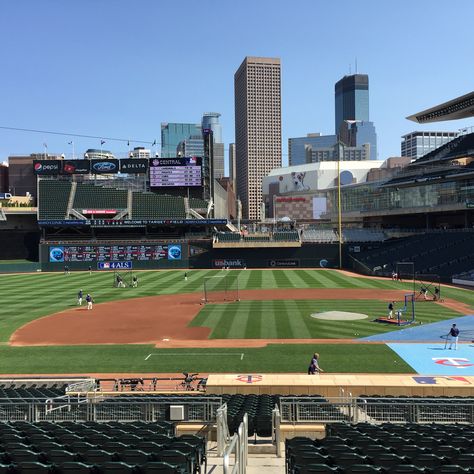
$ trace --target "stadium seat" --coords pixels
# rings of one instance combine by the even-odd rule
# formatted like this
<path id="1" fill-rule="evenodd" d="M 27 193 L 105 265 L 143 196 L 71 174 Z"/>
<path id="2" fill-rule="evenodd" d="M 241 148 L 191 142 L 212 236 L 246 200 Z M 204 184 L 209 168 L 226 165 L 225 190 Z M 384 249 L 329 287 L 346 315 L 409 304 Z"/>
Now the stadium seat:
<path id="1" fill-rule="evenodd" d="M 151 462 L 146 464 L 138 466 L 138 472 L 142 474 L 186 474 L 186 469 L 181 466 L 170 464 L 166 462 Z"/>

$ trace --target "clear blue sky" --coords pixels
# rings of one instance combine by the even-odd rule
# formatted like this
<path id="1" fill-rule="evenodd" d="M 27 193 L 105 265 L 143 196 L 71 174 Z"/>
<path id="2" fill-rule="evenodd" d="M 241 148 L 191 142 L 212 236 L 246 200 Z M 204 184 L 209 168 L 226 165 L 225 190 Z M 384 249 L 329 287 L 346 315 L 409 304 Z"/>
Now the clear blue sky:
<path id="1" fill-rule="evenodd" d="M 284 163 L 287 159 L 287 137 L 303 136 L 309 132 L 333 133 L 334 113 L 334 83 L 358 63 L 358 72 L 368 74 L 370 82 L 370 115 L 377 128 L 380 159 L 400 154 L 400 135 L 416 130 L 451 130 L 474 125 L 474 120 L 442 123 L 420 126 L 406 120 L 407 115 L 473 90 L 474 65 L 472 32 L 468 22 L 474 17 L 474 2 L 470 0 L 437 1 L 429 0 L 237 0 L 68 0 L 16 0 L 2 2 L 0 13 L 1 75 L 0 86 L 0 126 L 61 131 L 84 134 L 160 141 L 160 122 L 199 122 L 204 111 L 220 111 L 225 144 L 234 141 L 233 74 L 246 55 L 280 57 L 282 61 L 282 122 Z M 70 137 L 0 130 L 0 162 L 10 155 L 43 151 L 43 142 L 47 143 L 49 152 L 71 153 Z M 99 140 L 74 138 L 76 153 L 99 146 Z M 109 142 L 104 146 L 119 154 L 127 152 L 126 144 Z"/>

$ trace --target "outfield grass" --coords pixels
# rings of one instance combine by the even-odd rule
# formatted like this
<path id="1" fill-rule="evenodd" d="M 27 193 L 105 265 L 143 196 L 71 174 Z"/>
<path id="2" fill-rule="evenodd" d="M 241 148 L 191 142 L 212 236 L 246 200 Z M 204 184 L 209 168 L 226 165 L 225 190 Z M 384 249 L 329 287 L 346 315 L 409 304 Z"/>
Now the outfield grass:
<path id="1" fill-rule="evenodd" d="M 144 371 L 149 372 L 190 370 L 202 372 L 228 371 L 300 372 L 306 370 L 307 356 L 317 348 L 328 362 L 327 371 L 368 372 L 412 371 L 386 346 L 348 345 L 342 351 L 340 345 L 315 347 L 287 345 L 261 349 L 248 349 L 241 365 L 235 364 L 235 358 L 226 361 L 220 357 L 189 357 L 189 350 L 182 350 L 182 356 L 170 357 L 153 356 L 148 364 L 141 358 L 151 350 L 148 346 L 26 347 L 9 347 L 5 345 L 14 331 L 28 322 L 43 316 L 75 306 L 78 289 L 91 293 L 97 303 L 115 300 L 163 294 L 202 292 L 204 278 L 222 274 L 220 270 L 188 270 L 188 281 L 184 281 L 184 271 L 139 271 L 139 288 L 113 289 L 113 274 L 105 272 L 72 272 L 69 276 L 59 273 L 0 275 L 1 300 L 0 309 L 0 360 L 0 373 L 50 373 Z M 207 305 L 192 324 L 209 326 L 213 329 L 212 337 L 258 338 L 262 337 L 303 338 L 359 337 L 394 329 L 368 321 L 342 322 L 319 321 L 309 318 L 309 314 L 320 310 L 335 309 L 365 313 L 375 317 L 386 313 L 386 303 L 379 301 L 307 301 L 290 300 L 286 301 L 244 301 L 227 305 Z M 332 270 L 240 270 L 239 275 L 239 289 L 309 288 L 370 288 L 374 290 L 374 298 L 378 298 L 377 289 L 412 289 L 411 283 L 348 277 Z M 417 307 L 417 320 L 430 322 L 454 316 L 453 312 L 430 303 L 419 303 Z M 443 288 L 443 297 L 453 298 L 474 307 L 474 291 Z"/>
<path id="2" fill-rule="evenodd" d="M 308 338 L 326 338 L 330 339 L 345 338 L 359 338 L 376 334 L 402 329 L 404 326 L 386 325 L 373 322 L 373 319 L 387 315 L 387 302 L 372 300 L 340 300 L 336 302 L 332 300 L 273 300 L 271 301 L 243 301 L 225 304 L 210 304 L 205 306 L 191 324 L 193 326 L 204 326 L 212 329 L 210 338 L 220 339 L 227 338 L 235 339 Z M 422 302 L 416 305 L 416 322 L 425 324 L 455 317 L 459 314 L 435 304 Z M 334 310 L 366 314 L 370 317 L 362 320 L 348 321 L 320 320 L 311 317 L 311 314 Z"/>
<path id="3" fill-rule="evenodd" d="M 128 345 L 41 347 L 0 347 L 0 373 L 37 374 L 126 373 L 192 372 L 207 373 L 228 372 L 232 373 L 279 372 L 299 373 L 306 372 L 313 352 L 318 351 L 321 355 L 321 367 L 327 372 L 378 373 L 414 373 L 413 369 L 404 362 L 398 355 L 385 345 L 297 345 L 278 344 L 260 348 L 198 349 L 173 349 L 159 350 L 150 345 Z M 154 355 L 145 360 L 150 354 Z"/>

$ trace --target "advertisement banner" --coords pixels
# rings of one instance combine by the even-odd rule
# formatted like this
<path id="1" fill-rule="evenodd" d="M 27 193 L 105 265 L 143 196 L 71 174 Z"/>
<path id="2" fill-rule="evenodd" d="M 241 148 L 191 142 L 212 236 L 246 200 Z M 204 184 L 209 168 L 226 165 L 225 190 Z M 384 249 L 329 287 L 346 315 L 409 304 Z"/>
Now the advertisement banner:
<path id="1" fill-rule="evenodd" d="M 139 159 L 136 158 L 132 159 L 120 159 L 120 172 L 122 173 L 135 174 L 146 173 L 148 169 L 148 165 L 149 161 L 148 159 Z"/>
<path id="2" fill-rule="evenodd" d="M 132 269 L 132 262 L 130 261 L 127 261 L 123 262 L 98 262 L 97 266 L 98 270 L 112 270 L 120 269 L 127 270 Z"/>
<path id="3" fill-rule="evenodd" d="M 246 268 L 246 263 L 244 260 L 240 259 L 216 259 L 212 261 L 212 263 L 214 268 Z"/>
<path id="4" fill-rule="evenodd" d="M 168 254 L 167 256 L 168 260 L 181 260 L 182 256 L 182 253 L 181 244 L 171 244 L 169 245 L 168 246 Z"/>
<path id="5" fill-rule="evenodd" d="M 56 263 L 60 262 L 64 262 L 64 247 L 50 247 L 49 252 L 49 262 Z"/>
<path id="6" fill-rule="evenodd" d="M 33 169 L 35 175 L 56 175 L 60 173 L 61 165 L 61 160 L 33 160 Z"/>
<path id="7" fill-rule="evenodd" d="M 97 159 L 95 160 L 91 160 L 91 173 L 96 174 L 104 174 L 119 173 L 119 160 L 115 159 Z"/>
<path id="8" fill-rule="evenodd" d="M 299 267 L 300 263 L 298 259 L 275 259 L 273 260 L 269 260 L 268 263 L 269 266 L 275 268 L 284 268 Z"/>
<path id="9" fill-rule="evenodd" d="M 90 164 L 91 164 L 90 160 L 82 159 L 81 160 L 77 159 L 78 160 L 67 160 L 63 161 L 62 166 L 62 174 L 66 175 L 79 174 L 86 174 L 90 173 Z"/>

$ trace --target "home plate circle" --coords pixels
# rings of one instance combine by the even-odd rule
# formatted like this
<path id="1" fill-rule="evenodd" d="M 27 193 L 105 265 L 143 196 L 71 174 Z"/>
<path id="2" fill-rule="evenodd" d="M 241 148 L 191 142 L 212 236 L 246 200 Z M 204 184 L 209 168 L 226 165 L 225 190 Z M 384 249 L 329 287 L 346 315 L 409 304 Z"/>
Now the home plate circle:
<path id="1" fill-rule="evenodd" d="M 316 313 L 312 313 L 311 316 L 312 318 L 324 320 L 339 320 L 343 321 L 358 320 L 367 319 L 369 315 L 358 313 L 347 312 L 339 311 L 327 311 L 329 312 Z"/>

